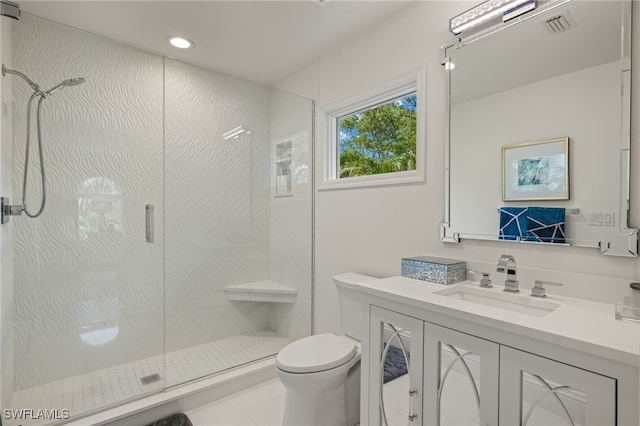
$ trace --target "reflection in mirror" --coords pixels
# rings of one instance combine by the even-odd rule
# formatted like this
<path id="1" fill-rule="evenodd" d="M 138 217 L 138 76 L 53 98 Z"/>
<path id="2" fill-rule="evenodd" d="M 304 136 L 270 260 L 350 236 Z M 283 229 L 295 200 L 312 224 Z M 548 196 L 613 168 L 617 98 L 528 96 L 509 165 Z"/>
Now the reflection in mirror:
<path id="1" fill-rule="evenodd" d="M 384 341 L 380 360 L 380 369 L 383 373 L 381 377 L 381 397 L 379 403 L 381 423 L 385 425 L 393 424 L 398 418 L 406 419 L 412 410 L 408 407 L 410 399 L 406 399 L 406 395 L 411 395 L 409 378 L 410 366 L 409 358 L 411 351 L 411 332 L 389 323 L 383 323 Z"/>
<path id="2" fill-rule="evenodd" d="M 536 210 L 557 217 L 558 212 L 568 212 L 558 220 L 563 223 L 563 237 L 549 240 L 529 238 L 526 219 L 522 223 L 522 238 L 506 238 L 518 241 L 535 241 L 600 248 L 603 254 L 637 256 L 637 230 L 628 229 L 628 166 L 630 119 L 630 1 L 574 1 L 570 2 L 549 3 L 523 16 L 517 24 L 484 32 L 482 37 L 462 39 L 445 49 L 445 65 L 449 89 L 449 149 L 448 168 L 449 188 L 446 216 L 442 234 L 443 241 L 457 241 L 461 238 L 497 240 L 501 226 L 501 208 L 543 208 Z M 516 145 L 569 139 L 567 167 L 544 168 L 555 153 L 546 153 L 546 149 L 519 149 L 516 160 L 503 164 L 503 148 Z M 553 188 L 553 173 L 567 172 L 567 189 L 559 191 Z M 524 168 L 536 163 L 539 167 L 533 180 L 524 178 Z M 512 185 L 507 198 L 503 193 L 503 179 L 509 179 Z M 528 191 L 544 188 L 545 197 L 537 197 Z M 559 21 L 564 23 L 562 30 L 548 23 Z"/>

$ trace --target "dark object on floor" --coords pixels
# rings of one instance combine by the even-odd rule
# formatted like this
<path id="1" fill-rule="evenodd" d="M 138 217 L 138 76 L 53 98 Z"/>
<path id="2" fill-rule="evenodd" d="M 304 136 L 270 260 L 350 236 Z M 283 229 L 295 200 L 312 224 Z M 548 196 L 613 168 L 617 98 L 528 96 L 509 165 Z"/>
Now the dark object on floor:
<path id="1" fill-rule="evenodd" d="M 384 372 L 384 384 L 399 377 L 407 373 L 407 368 L 404 356 L 401 349 L 395 346 L 391 346 L 388 351 L 385 359 Z M 409 357 L 409 354 L 406 355 Z"/>
<path id="2" fill-rule="evenodd" d="M 191 422 L 188 418 L 184 413 L 177 413 L 159 420 L 147 426 L 193 426 Z"/>

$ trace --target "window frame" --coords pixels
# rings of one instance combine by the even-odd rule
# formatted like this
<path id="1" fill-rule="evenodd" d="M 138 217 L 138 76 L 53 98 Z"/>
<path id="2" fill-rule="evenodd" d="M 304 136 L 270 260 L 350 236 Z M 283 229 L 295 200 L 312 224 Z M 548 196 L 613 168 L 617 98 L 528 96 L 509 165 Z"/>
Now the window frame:
<path id="1" fill-rule="evenodd" d="M 408 75 L 370 90 L 358 96 L 354 96 L 327 110 L 326 114 L 327 126 L 324 179 L 322 184 L 318 186 L 318 190 L 327 190 L 419 183 L 425 181 L 426 157 L 426 149 L 425 132 L 426 126 L 424 78 L 424 71 L 422 70 Z M 341 117 L 383 105 L 398 98 L 412 93 L 416 93 L 416 170 L 394 172 L 344 178 L 340 178 L 338 171 L 339 167 L 339 127 L 338 122 Z"/>

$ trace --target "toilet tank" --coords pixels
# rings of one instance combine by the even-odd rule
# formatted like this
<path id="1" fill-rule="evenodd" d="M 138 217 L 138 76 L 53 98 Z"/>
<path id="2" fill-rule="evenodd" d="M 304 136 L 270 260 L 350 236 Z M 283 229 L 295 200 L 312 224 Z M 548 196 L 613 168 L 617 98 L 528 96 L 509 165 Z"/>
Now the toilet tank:
<path id="1" fill-rule="evenodd" d="M 355 284 L 378 279 L 375 277 L 353 273 L 345 273 L 334 276 L 333 279 L 337 287 L 342 329 L 343 333 L 352 338 L 361 341 L 365 329 L 363 326 L 363 317 L 361 297 L 361 293 L 354 290 L 353 285 Z"/>

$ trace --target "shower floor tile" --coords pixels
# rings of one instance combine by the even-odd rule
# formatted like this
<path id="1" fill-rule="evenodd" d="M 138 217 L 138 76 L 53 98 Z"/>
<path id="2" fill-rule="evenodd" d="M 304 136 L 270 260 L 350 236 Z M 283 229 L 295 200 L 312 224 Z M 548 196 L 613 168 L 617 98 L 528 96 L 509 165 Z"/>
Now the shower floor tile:
<path id="1" fill-rule="evenodd" d="M 32 413 L 26 413 L 28 417 L 42 417 L 47 414 L 57 414 L 59 420 L 38 419 L 2 419 L 2 424 L 8 426 L 41 426 L 58 422 L 64 415 L 64 408 L 74 417 L 102 409 L 121 402 L 156 392 L 164 388 L 179 384 L 276 354 L 281 349 L 291 341 L 275 333 L 267 331 L 246 335 L 240 335 L 168 353 L 166 357 L 166 374 L 164 365 L 165 357 L 160 355 L 70 378 L 14 392 L 10 408 L 21 409 L 33 409 Z M 55 410 L 39 414 L 38 409 Z M 146 378 L 147 385 L 142 383 L 142 378 Z"/>

